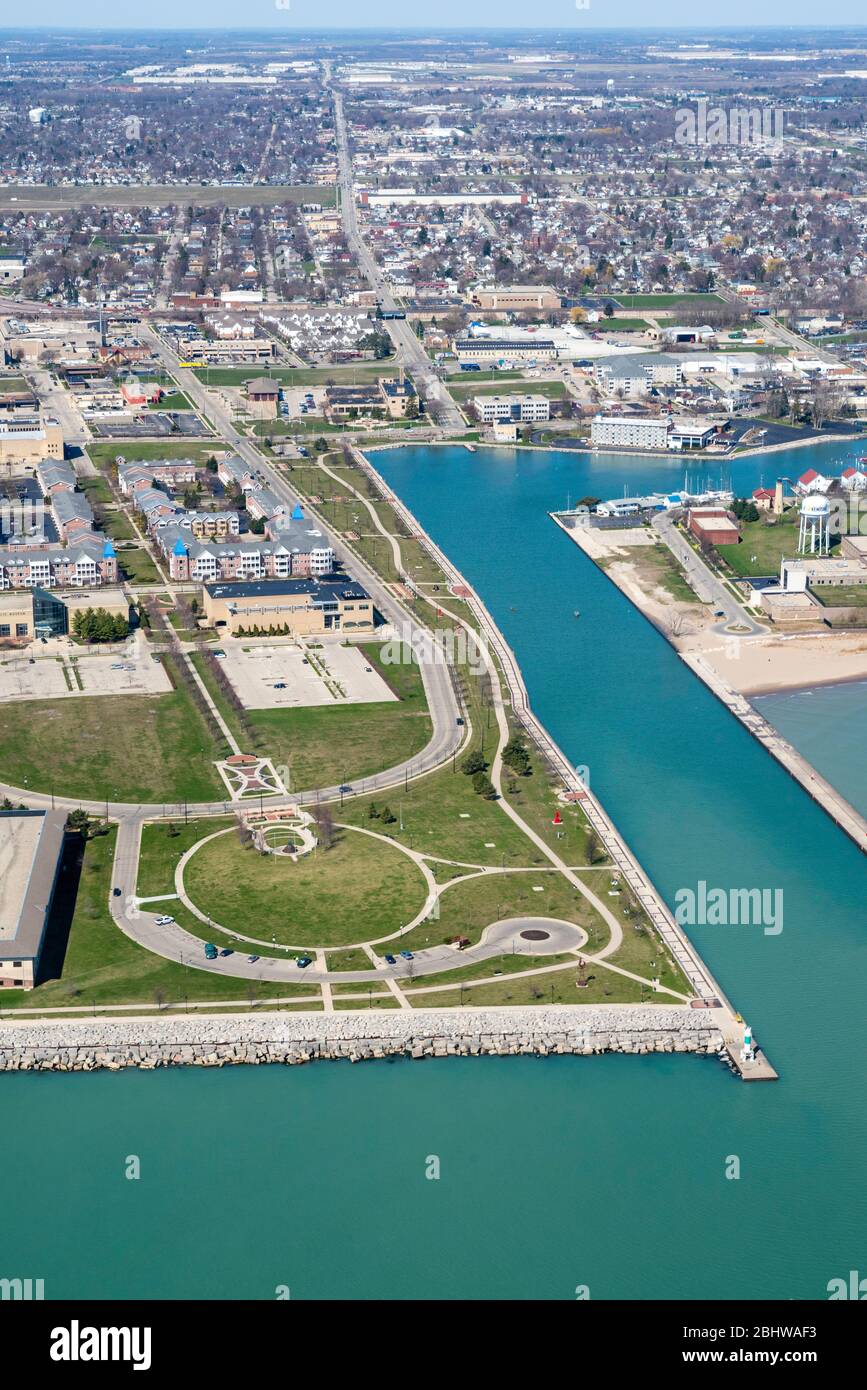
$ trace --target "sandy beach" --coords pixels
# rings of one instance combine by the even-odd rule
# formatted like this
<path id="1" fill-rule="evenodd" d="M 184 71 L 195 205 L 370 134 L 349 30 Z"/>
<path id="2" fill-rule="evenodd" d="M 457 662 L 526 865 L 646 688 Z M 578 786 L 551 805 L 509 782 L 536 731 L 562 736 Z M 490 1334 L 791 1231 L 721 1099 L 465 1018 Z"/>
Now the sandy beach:
<path id="1" fill-rule="evenodd" d="M 757 636 L 741 637 L 720 632 L 711 610 L 696 598 L 691 601 L 676 597 L 669 586 L 669 574 L 660 562 L 666 551 L 645 526 L 606 531 L 587 527 L 568 533 L 651 622 L 662 632 L 682 656 L 702 657 L 734 691 L 747 696 L 867 679 L 867 632 L 835 632 L 823 628 L 797 633 L 782 633 L 772 630 Z"/>

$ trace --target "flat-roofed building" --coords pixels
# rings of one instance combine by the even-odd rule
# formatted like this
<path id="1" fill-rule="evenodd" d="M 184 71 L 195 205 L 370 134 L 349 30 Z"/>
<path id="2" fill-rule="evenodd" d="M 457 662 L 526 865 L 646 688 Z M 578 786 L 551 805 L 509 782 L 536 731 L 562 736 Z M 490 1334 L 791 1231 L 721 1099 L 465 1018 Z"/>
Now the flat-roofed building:
<path id="1" fill-rule="evenodd" d="M 66 815 L 59 811 L 12 810 L 0 812 L 0 988 L 32 989 L 38 981 L 40 960 L 63 853 Z"/>
<path id="2" fill-rule="evenodd" d="M 670 421 L 662 418 L 596 415 L 591 424 L 591 443 L 594 448 L 620 448 L 666 450 Z"/>
<path id="3" fill-rule="evenodd" d="M 109 586 L 63 592 L 35 586 L 24 590 L 11 590 L 0 592 L 0 644 L 25 644 L 35 639 L 67 635 L 72 628 L 76 613 L 94 609 L 102 609 L 129 622 L 130 606 L 121 588 Z"/>
<path id="4" fill-rule="evenodd" d="M 688 509 L 688 529 L 701 542 L 705 542 L 711 545 L 737 544 L 740 534 L 738 525 L 723 507 L 702 507 Z"/>
<path id="5" fill-rule="evenodd" d="M 559 351 L 552 338 L 529 337 L 517 338 L 456 337 L 453 344 L 454 353 L 461 362 L 478 363 L 485 362 L 550 359 L 559 357 Z"/>
<path id="6" fill-rule="evenodd" d="M 236 634 L 264 633 L 310 635 L 342 631 L 372 631 L 374 626 L 374 603 L 362 586 L 343 576 L 332 580 L 311 578 L 206 584 L 204 588 L 205 614 L 210 624 Z"/>
<path id="7" fill-rule="evenodd" d="M 45 459 L 64 459 L 64 441 L 61 427 L 56 421 L 34 417 L 0 420 L 0 463 L 20 463 L 36 465 Z"/>
<path id="8" fill-rule="evenodd" d="M 250 380 L 246 383 L 245 392 L 250 414 L 258 418 L 274 418 L 277 413 L 280 386 L 276 381 L 263 377 Z"/>
<path id="9" fill-rule="evenodd" d="M 713 439 L 716 432 L 716 426 L 712 423 L 702 419 L 687 419 L 682 418 L 673 420 L 667 442 L 668 448 L 677 451 L 702 448 L 706 447 Z"/>
<path id="10" fill-rule="evenodd" d="M 482 423 L 489 424 L 498 421 L 531 422 L 548 421 L 550 417 L 550 403 L 547 397 L 536 394 L 510 395 L 478 395 L 473 398 L 473 405 Z"/>
<path id="11" fill-rule="evenodd" d="M 479 288 L 471 293 L 471 303 L 483 309 L 515 312 L 526 311 L 539 311 L 560 308 L 561 299 L 559 295 L 551 286 L 521 285 L 497 286 Z"/>

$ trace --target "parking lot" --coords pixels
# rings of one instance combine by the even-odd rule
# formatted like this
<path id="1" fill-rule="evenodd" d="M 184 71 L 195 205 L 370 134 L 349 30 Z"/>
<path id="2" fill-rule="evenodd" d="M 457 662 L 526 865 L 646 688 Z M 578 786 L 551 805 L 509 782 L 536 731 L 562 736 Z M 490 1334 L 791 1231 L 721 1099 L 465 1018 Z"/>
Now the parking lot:
<path id="1" fill-rule="evenodd" d="M 305 650 L 291 643 L 254 645 L 240 640 L 227 638 L 220 649 L 226 652 L 222 665 L 243 704 L 250 709 L 292 708 L 354 703 L 369 703 L 391 701 L 397 698 L 359 647 L 343 647 L 339 642 L 309 645 Z"/>
<path id="2" fill-rule="evenodd" d="M 135 646 L 107 654 L 97 655 L 83 649 L 71 648 L 60 656 L 34 656 L 34 661 L 26 654 L 9 652 L 0 654 L 0 702 L 54 698 L 124 694 L 159 694 L 171 692 L 172 687 L 163 665 L 153 661 L 149 653 Z"/>

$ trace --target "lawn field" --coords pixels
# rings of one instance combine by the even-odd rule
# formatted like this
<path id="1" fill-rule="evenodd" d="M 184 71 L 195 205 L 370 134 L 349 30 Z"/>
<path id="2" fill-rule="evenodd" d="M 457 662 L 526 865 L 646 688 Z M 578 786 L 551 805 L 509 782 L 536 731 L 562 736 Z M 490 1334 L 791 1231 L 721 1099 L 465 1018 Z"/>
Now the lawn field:
<path id="1" fill-rule="evenodd" d="M 383 666 L 379 660 L 380 644 L 363 644 L 363 652 L 399 697 L 397 702 L 249 711 L 247 717 L 253 730 L 257 751 L 266 752 L 276 764 L 290 768 L 291 788 L 296 791 L 331 785 L 337 782 L 355 783 L 371 774 L 415 756 L 428 744 L 432 730 L 421 674 L 417 664 Z M 193 659 L 216 704 L 243 747 L 249 742 L 237 727 L 237 719 L 215 684 L 206 663 L 197 654 Z"/>
<path id="2" fill-rule="evenodd" d="M 14 785 L 94 801 L 103 800 L 156 803 L 220 799 L 226 791 L 211 763 L 225 754 L 223 743 L 217 744 L 183 687 L 163 695 L 97 696 L 72 700 L 15 701 L 4 705 L 0 719 L 0 779 Z"/>
<path id="3" fill-rule="evenodd" d="M 486 396 L 517 393 L 521 395 L 528 394 L 540 395 L 550 399 L 564 399 L 568 393 L 565 384 L 561 381 L 543 381 L 520 379 L 509 383 L 504 390 L 500 385 L 485 383 L 479 386 L 471 380 L 449 383 L 449 389 L 452 395 L 459 400 L 467 400 L 475 395 Z"/>
<path id="4" fill-rule="evenodd" d="M 219 386 L 238 386 L 255 377 L 263 375 L 282 384 L 294 386 L 325 385 L 331 382 L 345 384 L 365 383 L 394 375 L 395 367 L 389 358 L 359 362 L 351 365 L 338 365 L 320 368 L 264 367 L 253 364 L 240 367 L 197 366 L 194 370 L 195 375 L 204 385 Z"/>
<path id="5" fill-rule="evenodd" d="M 723 302 L 715 293 L 676 292 L 675 293 L 619 294 L 612 298 L 613 303 L 625 309 L 664 309 L 688 307 L 692 308 L 704 304 L 718 305 Z"/>
<path id="6" fill-rule="evenodd" d="M 424 878 L 415 864 L 394 846 L 361 833 L 337 829 L 331 849 L 320 848 L 296 861 L 242 846 L 233 831 L 209 841 L 189 859 L 184 876 L 187 895 L 200 911 L 212 914 L 222 927 L 265 940 L 295 946 L 347 945 L 396 931 L 413 917 L 424 904 L 426 893 Z"/>
<path id="7" fill-rule="evenodd" d="M 186 441 L 171 438 L 161 442 L 140 442 L 123 440 L 105 441 L 88 444 L 87 452 L 98 469 L 108 467 L 119 455 L 127 461 L 147 461 L 155 459 L 191 459 L 204 465 L 211 456 L 222 457 L 230 452 L 226 445 L 216 439 L 212 442 Z"/>
<path id="8" fill-rule="evenodd" d="M 741 529 L 741 540 L 739 544 L 717 546 L 717 551 L 736 574 L 744 576 L 770 576 L 779 574 L 781 559 L 794 557 L 797 553 L 798 523 L 798 509 L 794 506 L 772 525 L 765 520 L 743 523 Z M 832 537 L 831 554 L 835 553 L 839 546 L 839 537 Z"/>
<path id="9" fill-rule="evenodd" d="M 51 1007 L 138 1003 L 150 1006 L 198 1000 L 249 1003 L 251 994 L 263 999 L 309 993 L 314 1007 L 321 992 L 314 987 L 297 987 L 292 983 L 266 984 L 230 978 L 169 962 L 135 944 L 116 927 L 108 908 L 113 857 L 116 831 L 90 839 L 84 847 L 84 860 L 61 980 L 50 980 L 31 991 L 3 990 L 0 1002 L 1 1009 Z"/>

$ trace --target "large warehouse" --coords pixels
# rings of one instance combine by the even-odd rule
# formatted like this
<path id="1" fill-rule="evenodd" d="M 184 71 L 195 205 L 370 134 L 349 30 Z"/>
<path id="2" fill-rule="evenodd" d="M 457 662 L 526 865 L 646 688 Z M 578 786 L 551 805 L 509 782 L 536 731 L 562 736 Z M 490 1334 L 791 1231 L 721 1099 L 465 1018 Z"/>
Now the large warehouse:
<path id="1" fill-rule="evenodd" d="M 38 977 L 38 969 L 62 855 L 66 816 L 60 811 L 13 810 L 0 812 L 0 988 L 32 989 Z"/>

